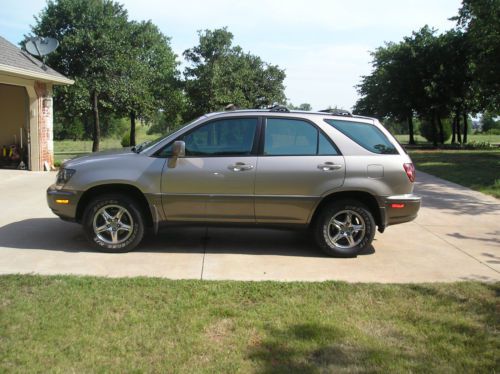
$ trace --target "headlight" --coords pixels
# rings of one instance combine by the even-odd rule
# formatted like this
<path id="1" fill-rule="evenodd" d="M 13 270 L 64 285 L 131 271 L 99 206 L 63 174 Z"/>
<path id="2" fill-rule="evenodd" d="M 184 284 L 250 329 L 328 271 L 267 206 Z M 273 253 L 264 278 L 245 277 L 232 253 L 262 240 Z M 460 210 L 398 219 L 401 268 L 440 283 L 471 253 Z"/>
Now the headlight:
<path id="1" fill-rule="evenodd" d="M 76 171 L 73 169 L 69 169 L 61 168 L 57 174 L 56 185 L 65 185 L 70 179 Z"/>

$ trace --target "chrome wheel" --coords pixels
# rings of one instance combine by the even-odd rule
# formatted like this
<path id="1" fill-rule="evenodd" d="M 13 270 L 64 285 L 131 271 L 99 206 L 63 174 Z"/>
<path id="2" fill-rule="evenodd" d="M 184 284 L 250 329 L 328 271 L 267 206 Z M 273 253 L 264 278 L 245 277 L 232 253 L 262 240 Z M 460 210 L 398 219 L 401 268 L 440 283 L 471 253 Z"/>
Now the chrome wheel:
<path id="1" fill-rule="evenodd" d="M 352 210 L 343 210 L 336 213 L 331 219 L 328 225 L 327 235 L 329 240 L 332 245 L 338 248 L 347 249 L 357 246 L 363 239 L 365 235 L 366 227 L 365 221 L 360 214 Z"/>
<path id="2" fill-rule="evenodd" d="M 95 213 L 93 221 L 93 230 L 95 235 L 104 243 L 114 245 L 123 243 L 129 239 L 133 232 L 134 223 L 132 217 L 132 216 L 128 210 L 122 206 L 118 205 L 105 205 Z"/>

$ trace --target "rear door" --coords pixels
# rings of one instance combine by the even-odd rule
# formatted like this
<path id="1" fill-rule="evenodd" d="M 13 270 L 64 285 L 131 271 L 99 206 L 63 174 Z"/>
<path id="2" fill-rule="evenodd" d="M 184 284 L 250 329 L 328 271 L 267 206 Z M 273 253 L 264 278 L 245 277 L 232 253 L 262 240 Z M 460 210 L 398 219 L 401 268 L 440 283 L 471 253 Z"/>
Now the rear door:
<path id="1" fill-rule="evenodd" d="M 313 123 L 305 120 L 279 117 L 268 117 L 263 126 L 261 151 L 257 161 L 257 170 L 255 186 L 255 213 L 257 222 L 284 223 L 306 223 L 313 208 L 322 195 L 343 185 L 345 174 L 345 163 L 343 157 L 330 139 Z"/>

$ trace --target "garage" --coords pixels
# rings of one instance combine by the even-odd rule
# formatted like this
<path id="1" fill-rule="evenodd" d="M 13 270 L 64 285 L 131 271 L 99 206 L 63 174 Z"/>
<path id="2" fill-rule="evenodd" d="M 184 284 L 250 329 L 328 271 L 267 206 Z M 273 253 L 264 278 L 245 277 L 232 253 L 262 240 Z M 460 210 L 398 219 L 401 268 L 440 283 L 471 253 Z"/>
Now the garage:
<path id="1" fill-rule="evenodd" d="M 37 171 L 53 169 L 54 156 L 53 145 L 53 109 L 52 94 L 54 85 L 69 85 L 75 83 L 47 66 L 37 59 L 0 36 L 0 168 L 23 169 Z"/>

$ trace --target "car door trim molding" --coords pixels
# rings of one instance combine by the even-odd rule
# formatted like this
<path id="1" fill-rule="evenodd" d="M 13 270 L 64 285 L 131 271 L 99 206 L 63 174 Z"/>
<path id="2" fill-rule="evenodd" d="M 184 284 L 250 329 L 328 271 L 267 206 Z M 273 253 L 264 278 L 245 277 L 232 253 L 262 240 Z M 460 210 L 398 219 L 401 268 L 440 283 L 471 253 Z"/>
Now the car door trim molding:
<path id="1" fill-rule="evenodd" d="M 170 196 L 178 196 L 209 197 L 227 197 L 232 198 L 236 197 L 238 198 L 243 197 L 254 198 L 272 198 L 291 199 L 289 198 L 296 199 L 316 199 L 321 198 L 321 196 L 307 195 L 265 195 L 243 194 L 210 194 L 188 193 L 162 193 L 154 195 L 159 195 L 167 197 Z"/>

